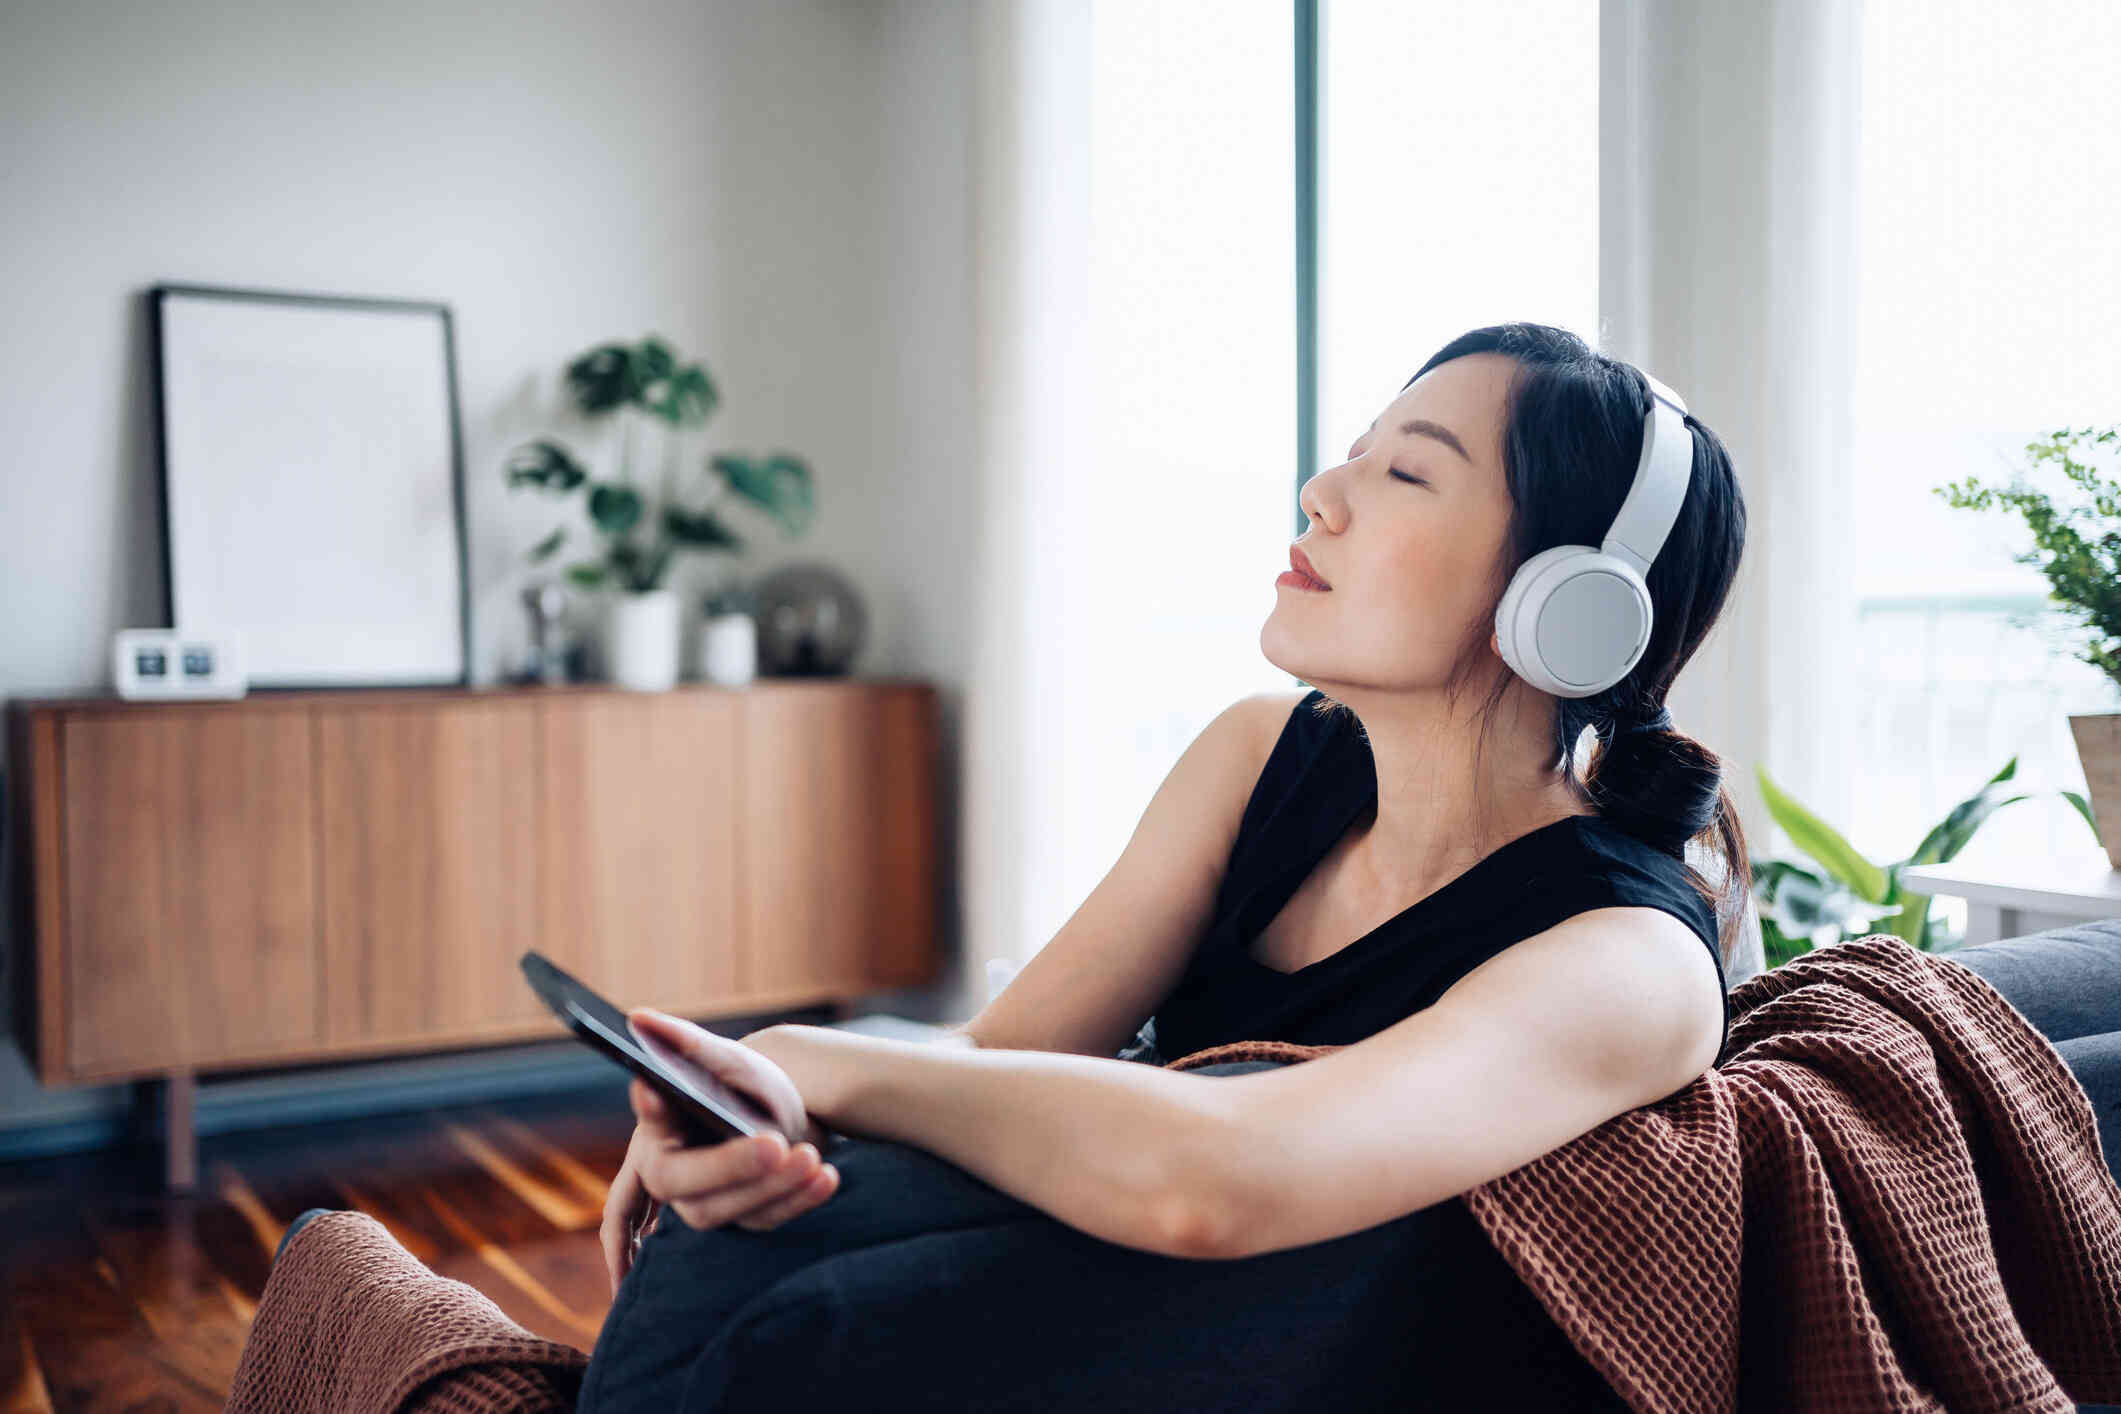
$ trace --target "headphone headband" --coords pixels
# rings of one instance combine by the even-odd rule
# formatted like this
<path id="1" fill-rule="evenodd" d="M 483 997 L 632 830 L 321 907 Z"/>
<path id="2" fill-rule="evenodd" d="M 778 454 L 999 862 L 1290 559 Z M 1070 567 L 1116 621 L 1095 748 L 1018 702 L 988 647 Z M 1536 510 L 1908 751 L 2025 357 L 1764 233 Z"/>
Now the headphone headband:
<path id="1" fill-rule="evenodd" d="M 1678 394 L 1645 371 L 1642 375 L 1652 391 L 1651 411 L 1645 422 L 1643 443 L 1633 484 L 1602 543 L 1601 550 L 1631 562 L 1639 573 L 1646 573 L 1673 526 L 1690 481 L 1694 442 L 1684 420 L 1688 408 Z"/>

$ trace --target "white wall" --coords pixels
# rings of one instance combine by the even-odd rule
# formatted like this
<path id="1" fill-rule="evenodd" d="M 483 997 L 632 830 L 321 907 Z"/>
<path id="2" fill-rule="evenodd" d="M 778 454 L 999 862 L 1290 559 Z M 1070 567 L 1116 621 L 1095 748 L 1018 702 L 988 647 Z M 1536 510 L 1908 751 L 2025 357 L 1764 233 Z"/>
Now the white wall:
<path id="1" fill-rule="evenodd" d="M 873 638 L 856 671 L 929 677 L 944 689 L 945 849 L 955 851 L 958 723 L 975 595 L 965 592 L 981 516 L 973 426 L 973 225 L 969 189 L 973 11 L 956 0 L 480 5 L 454 0 L 384 0 L 355 7 L 17 2 L 0 12 L 0 261 L 10 293 L 0 348 L 0 695 L 43 697 L 99 688 L 115 628 L 164 622 L 145 289 L 159 281 L 443 300 L 455 309 L 469 522 L 476 681 L 497 679 L 523 642 L 520 555 L 549 524 L 550 507 L 504 487 L 500 466 L 517 442 L 561 428 L 559 368 L 589 345 L 658 331 L 708 367 L 724 397 L 702 446 L 735 451 L 794 450 L 816 469 L 821 513 L 807 538 L 784 543 L 762 523 L 746 572 L 798 557 L 835 562 L 870 596 Z M 0 1047 L 0 1127 L 110 1111 L 123 1088 L 41 1091 L 14 1048 Z M 945 990 L 887 999 L 909 1015 L 969 1015 Z M 955 902 L 944 911 L 945 948 L 956 949 Z M 695 563 L 676 582 L 687 589 L 712 578 Z"/>

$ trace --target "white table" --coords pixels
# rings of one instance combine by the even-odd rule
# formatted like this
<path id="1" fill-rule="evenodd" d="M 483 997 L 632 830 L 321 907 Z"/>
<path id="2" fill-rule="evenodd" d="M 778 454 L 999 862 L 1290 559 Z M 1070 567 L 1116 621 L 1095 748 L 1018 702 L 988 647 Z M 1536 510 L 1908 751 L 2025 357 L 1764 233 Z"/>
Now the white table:
<path id="1" fill-rule="evenodd" d="M 1948 862 L 1907 868 L 1901 875 L 1903 884 L 1914 892 L 1966 899 L 1968 910 L 1966 946 L 2096 919 L 2121 918 L 2121 870 L 2114 869 L 2104 853 L 2095 849 L 2088 854 L 2019 856 L 1985 855 L 1970 861 L 1965 855 Z"/>

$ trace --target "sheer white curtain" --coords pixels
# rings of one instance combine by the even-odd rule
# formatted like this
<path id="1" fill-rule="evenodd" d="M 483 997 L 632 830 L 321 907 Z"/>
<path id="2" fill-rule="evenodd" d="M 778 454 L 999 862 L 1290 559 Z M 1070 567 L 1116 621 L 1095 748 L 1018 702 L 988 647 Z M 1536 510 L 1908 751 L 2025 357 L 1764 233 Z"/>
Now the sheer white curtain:
<path id="1" fill-rule="evenodd" d="M 976 369 L 981 417 L 982 558 L 974 576 L 978 630 L 965 695 L 961 880 L 966 966 L 954 1016 L 977 1009 L 1000 977 L 1050 939 L 1109 870 L 1176 757 L 1213 716 L 1246 693 L 1294 686 L 1260 655 L 1257 640 L 1293 535 L 1294 397 L 1293 25 L 1287 0 L 1161 0 L 1153 5 L 1082 0 L 1011 0 L 978 8 L 975 51 Z"/>
<path id="2" fill-rule="evenodd" d="M 1608 347 L 1673 386 L 1729 448 L 1749 506 L 1746 558 L 1722 619 L 1673 688 L 1671 709 L 1679 726 L 1721 754 L 1754 853 L 1787 850 L 1761 799 L 1753 770 L 1764 761 L 1774 778 L 1831 820 L 1845 820 L 1858 782 L 1847 723 L 1861 681 L 1839 677 L 1854 623 L 1848 488 L 1853 477 L 1854 290 L 1857 276 L 1860 4 L 1786 0 L 1703 7 L 1688 0 L 1602 0 L 1600 309 Z"/>

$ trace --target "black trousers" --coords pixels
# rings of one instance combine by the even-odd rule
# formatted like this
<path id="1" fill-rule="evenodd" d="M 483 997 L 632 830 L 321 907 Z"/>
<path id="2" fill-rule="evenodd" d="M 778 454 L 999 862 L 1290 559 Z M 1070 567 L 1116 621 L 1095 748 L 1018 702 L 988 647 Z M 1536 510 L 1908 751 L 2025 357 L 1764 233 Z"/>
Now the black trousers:
<path id="1" fill-rule="evenodd" d="M 790 1410 L 840 1400 L 937 1411 L 1224 1411 L 1501 1408 L 1621 1410 L 1625 1408 L 1502 1261 L 1457 1198 L 1343 1238 L 1236 1260 L 1174 1258 L 1107 1242 L 1065 1225 L 924 1149 L 852 1136 L 833 1156 L 842 1185 L 828 1202 L 771 1232 L 691 1228 L 669 1209 L 643 1242 L 593 1350 L 578 1408 L 583 1414 Z M 1196 1074 L 1237 1074 L 1278 1064 L 1256 1060 L 1201 1068 Z"/>

